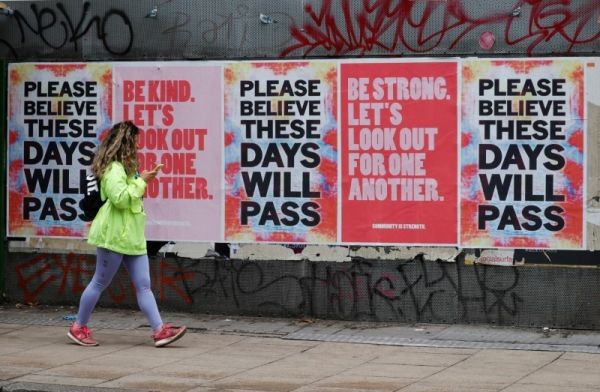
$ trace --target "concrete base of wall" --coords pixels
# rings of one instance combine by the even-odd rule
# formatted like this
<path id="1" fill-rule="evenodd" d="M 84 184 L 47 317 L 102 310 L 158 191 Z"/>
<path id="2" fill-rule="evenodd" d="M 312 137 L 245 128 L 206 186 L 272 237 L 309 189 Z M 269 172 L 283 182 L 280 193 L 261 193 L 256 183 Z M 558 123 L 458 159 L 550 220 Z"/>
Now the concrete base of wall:
<path id="1" fill-rule="evenodd" d="M 294 317 L 301 316 L 328 319 L 380 321 L 408 323 L 466 323 L 513 326 L 600 329 L 600 270 L 593 268 L 546 267 L 528 266 L 504 267 L 466 264 L 461 258 L 456 262 L 412 260 L 355 260 L 348 262 L 327 262 L 263 260 L 249 261 L 202 258 L 192 259 L 169 255 L 150 258 L 153 289 L 161 309 L 193 312 Z M 95 256 L 90 254 L 26 253 L 10 253 L 6 265 L 6 295 L 13 301 L 28 303 L 77 305 L 81 293 L 92 277 L 95 265 Z M 101 298 L 100 305 L 120 307 L 137 307 L 135 292 L 126 273 L 122 268 Z"/>

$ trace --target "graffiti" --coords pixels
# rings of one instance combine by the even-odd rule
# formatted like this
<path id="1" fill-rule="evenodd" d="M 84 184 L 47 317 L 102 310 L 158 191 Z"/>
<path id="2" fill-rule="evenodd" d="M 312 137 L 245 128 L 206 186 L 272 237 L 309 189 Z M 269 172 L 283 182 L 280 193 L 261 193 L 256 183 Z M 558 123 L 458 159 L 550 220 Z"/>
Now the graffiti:
<path id="1" fill-rule="evenodd" d="M 519 285 L 518 269 L 505 267 L 493 271 L 490 266 L 477 265 L 468 268 L 459 263 L 428 262 L 418 259 L 400 262 L 396 265 L 375 263 L 361 259 L 348 263 L 333 263 L 305 262 L 292 264 L 299 269 L 290 270 L 280 262 L 271 263 L 234 260 L 195 260 L 177 257 L 151 259 L 151 273 L 154 290 L 159 301 L 184 309 L 203 307 L 235 312 L 296 315 L 354 320 L 390 320 L 410 322 L 467 322 L 481 319 L 482 313 L 488 323 L 509 323 L 517 315 L 524 301 L 516 292 Z M 77 299 L 93 275 L 94 259 L 92 255 L 58 254 L 41 254 L 13 265 L 17 290 L 26 303 L 50 298 Z M 107 290 L 113 305 L 135 304 L 135 290 L 127 274 L 122 271 L 115 278 Z"/>
<path id="2" fill-rule="evenodd" d="M 117 9 L 108 9 L 103 16 L 89 15 L 90 2 L 85 1 L 79 19 L 74 19 L 60 2 L 55 4 L 59 12 L 49 7 L 38 8 L 35 2 L 30 5 L 34 20 L 29 20 L 21 11 L 15 10 L 12 19 L 16 21 L 19 31 L 21 44 L 26 43 L 26 32 L 28 31 L 37 37 L 48 47 L 56 50 L 61 49 L 71 43 L 75 52 L 79 51 L 80 40 L 95 28 L 96 38 L 102 42 L 104 48 L 112 55 L 123 55 L 129 52 L 133 44 L 134 33 L 132 24 L 125 12 Z M 0 43 L 4 44 L 15 58 L 18 58 L 18 53 L 8 41 L 1 39 Z"/>
<path id="3" fill-rule="evenodd" d="M 375 50 L 393 53 L 406 50 L 415 53 L 425 53 L 440 49 L 444 51 L 452 50 L 468 38 L 477 41 L 473 34 L 480 34 L 483 27 L 503 30 L 505 44 L 509 46 L 520 44 L 527 46 L 527 54 L 532 55 L 539 46 L 554 39 L 567 44 L 564 53 L 570 53 L 575 46 L 593 42 L 600 38 L 600 28 L 594 17 L 597 6 L 594 1 L 585 3 L 573 10 L 570 0 L 518 0 L 501 12 L 495 7 L 489 7 L 490 13 L 475 17 L 465 0 L 428 1 L 410 0 L 363 0 L 357 12 L 354 3 L 349 0 L 340 0 L 340 6 L 332 0 L 323 0 L 320 9 L 316 10 L 309 4 L 304 6 L 308 21 L 301 26 L 292 26 L 290 33 L 295 42 L 280 53 L 281 58 L 298 53 L 305 56 L 318 49 L 337 56 L 348 54 L 363 55 Z"/>
<path id="4" fill-rule="evenodd" d="M 55 60 L 157 57 L 176 59 L 263 57 L 351 56 L 392 54 L 469 55 L 480 53 L 505 53 L 536 55 L 563 54 L 567 55 L 597 53 L 600 36 L 599 11 L 595 0 L 514 0 L 492 5 L 483 2 L 478 6 L 467 0 L 329 0 L 295 2 L 291 1 L 257 5 L 256 1 L 207 2 L 201 13 L 188 11 L 196 5 L 191 2 L 175 2 L 165 0 L 156 5 L 156 15 L 151 18 L 139 18 L 140 7 L 127 5 L 119 9 L 88 1 L 78 3 L 29 1 L 9 16 L 2 16 L 0 52 L 4 57 L 38 60 L 40 53 Z M 143 41 L 134 42 L 134 32 L 143 32 Z M 87 38 L 99 45 L 82 45 Z"/>
<path id="5" fill-rule="evenodd" d="M 17 52 L 16 51 L 14 47 L 7 41 L 1 38 L 0 39 L 0 44 L 1 44 L 7 48 L 12 56 L 12 57 L 17 58 L 18 58 Z"/>
<path id="6" fill-rule="evenodd" d="M 285 47 L 293 40 L 287 33 L 281 42 L 262 42 L 258 40 L 252 30 L 256 24 L 257 17 L 255 11 L 246 4 L 237 4 L 232 11 L 220 12 L 213 16 L 195 21 L 190 15 L 182 12 L 176 12 L 174 19 L 167 28 L 162 30 L 160 34 L 172 36 L 179 44 L 170 48 L 182 54 L 185 59 L 192 59 L 207 56 L 207 48 L 213 48 L 212 50 L 241 52 L 249 50 L 255 43 L 264 44 L 270 49 Z M 280 12 L 271 13 L 273 19 L 291 26 L 294 19 L 288 14 Z"/>
<path id="7" fill-rule="evenodd" d="M 68 298 L 78 297 L 83 291 L 93 276 L 95 264 L 95 256 L 69 253 L 71 254 L 38 254 L 30 259 L 16 265 L 15 269 L 16 281 L 17 286 L 22 292 L 23 301 L 27 303 L 36 303 L 45 298 L 52 298 L 52 302 L 58 302 Z M 132 286 L 127 284 L 124 279 L 117 276 L 107 291 L 110 298 L 115 304 L 122 304 L 130 296 L 136 294 Z"/>
<path id="8" fill-rule="evenodd" d="M 248 44 L 249 28 L 248 24 L 249 20 L 250 8 L 247 4 L 242 4 L 237 6 L 236 10 L 227 14 L 220 14 L 214 19 L 203 19 L 199 21 L 198 25 L 200 33 L 199 39 L 202 44 L 214 44 L 218 42 L 226 48 L 233 49 L 242 49 Z M 252 12 L 252 19 L 256 20 L 256 16 Z"/>
<path id="9" fill-rule="evenodd" d="M 178 296 L 181 299 L 187 304 L 192 304 L 192 298 L 188 295 L 189 291 L 188 281 L 193 281 L 196 272 L 192 271 L 186 271 L 179 265 L 172 266 L 164 260 L 160 260 L 158 278 L 155 277 L 158 281 L 160 296 L 160 300 L 164 302 L 167 289 L 173 290 Z M 177 284 L 181 281 L 182 287 Z"/>
<path id="10" fill-rule="evenodd" d="M 418 258 L 401 262 L 396 265 L 375 263 L 361 259 L 348 263 L 322 263 L 314 262 L 292 263 L 298 270 L 289 270 L 280 262 L 261 262 L 217 259 L 211 260 L 197 260 L 175 257 L 157 257 L 151 260 L 152 286 L 159 301 L 183 309 L 200 308 L 247 313 L 293 315 L 354 320 L 421 322 L 458 322 L 485 321 L 490 323 L 509 324 L 517 316 L 524 301 L 516 292 L 519 285 L 519 274 L 516 268 L 500 268 L 478 265 L 468 268 L 460 263 L 426 262 Z M 39 254 L 14 264 L 15 281 L 19 296 L 24 302 L 53 301 L 77 301 L 94 272 L 94 257 L 90 255 L 62 254 Z M 135 290 L 127 274 L 121 270 L 107 289 L 111 303 L 117 305 L 135 305 Z"/>
<path id="11" fill-rule="evenodd" d="M 516 316 L 518 312 L 518 306 L 524 300 L 513 291 L 518 284 L 519 280 L 518 270 L 513 268 L 512 270 L 512 281 L 504 279 L 501 281 L 494 282 L 488 277 L 489 269 L 476 268 L 475 271 L 477 277 L 477 281 L 482 291 L 482 296 L 481 300 L 484 307 L 484 311 L 489 321 L 496 320 L 501 324 L 503 323 L 505 314 L 512 317 Z"/>
<path id="12" fill-rule="evenodd" d="M 357 260 L 350 263 L 336 263 L 330 264 L 309 262 L 306 274 L 274 273 L 264 264 L 252 261 L 238 262 L 223 260 L 206 261 L 174 258 L 168 261 L 175 264 L 165 268 L 166 260 L 161 261 L 159 280 L 161 300 L 175 297 L 187 304 L 203 304 L 226 301 L 234 311 L 247 311 L 247 303 L 256 304 L 254 310 L 267 313 L 294 314 L 355 320 L 438 321 L 454 321 L 468 322 L 474 320 L 469 312 L 483 313 L 487 322 L 502 323 L 508 321 L 519 313 L 519 307 L 524 301 L 515 291 L 520 282 L 517 268 L 502 268 L 502 274 L 492 274 L 490 266 L 475 265 L 467 278 L 464 273 L 465 266 L 459 263 L 427 262 L 418 259 L 402 262 L 393 270 L 384 270 L 365 260 Z M 458 304 L 457 314 L 449 320 L 448 308 L 455 300 Z"/>

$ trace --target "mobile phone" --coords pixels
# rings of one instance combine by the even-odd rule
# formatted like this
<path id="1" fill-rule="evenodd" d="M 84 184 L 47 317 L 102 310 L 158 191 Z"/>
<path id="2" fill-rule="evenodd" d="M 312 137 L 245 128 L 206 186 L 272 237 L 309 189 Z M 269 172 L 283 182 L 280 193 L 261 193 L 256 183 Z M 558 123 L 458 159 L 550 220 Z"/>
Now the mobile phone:
<path id="1" fill-rule="evenodd" d="M 165 165 L 161 163 L 160 163 L 158 164 L 157 164 L 153 170 L 155 172 L 159 172 L 162 168 Z"/>

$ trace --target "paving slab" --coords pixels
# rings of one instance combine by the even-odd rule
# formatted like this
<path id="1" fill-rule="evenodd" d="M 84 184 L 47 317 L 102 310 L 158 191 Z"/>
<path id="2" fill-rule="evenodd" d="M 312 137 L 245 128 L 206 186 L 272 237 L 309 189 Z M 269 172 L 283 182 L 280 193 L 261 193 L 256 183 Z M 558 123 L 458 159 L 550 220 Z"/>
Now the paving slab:
<path id="1" fill-rule="evenodd" d="M 141 374 L 137 374 L 125 376 L 114 380 L 96 385 L 99 387 L 114 388 L 133 389 L 146 391 L 173 392 L 183 392 L 203 384 L 200 380 L 181 377 L 169 377 L 162 375 L 156 375 L 143 373 Z"/>
<path id="2" fill-rule="evenodd" d="M 314 386 L 335 388 L 352 390 L 375 391 L 395 391 L 400 389 L 417 381 L 416 378 L 381 377 L 371 376 L 338 375 L 337 375 L 322 380 L 312 385 Z"/>
<path id="3" fill-rule="evenodd" d="M 421 365 L 406 365 L 374 363 L 370 362 L 365 364 L 362 364 L 344 372 L 342 374 L 348 374 L 360 376 L 390 377 L 401 378 L 415 378 L 419 379 L 431 376 L 445 369 L 444 367 Z"/>
<path id="4" fill-rule="evenodd" d="M 42 369 L 31 368 L 33 367 L 17 366 L 4 365 L 0 367 L 0 380 L 4 381 L 5 380 L 15 379 L 22 376 L 33 373 L 37 370 L 41 370 Z"/>
<path id="5" fill-rule="evenodd" d="M 123 366 L 115 366 L 109 363 L 97 364 L 92 365 L 79 363 L 59 366 L 35 372 L 36 375 L 51 376 L 56 376 L 77 377 L 98 379 L 102 382 L 106 382 L 118 378 L 131 374 L 142 372 L 144 368 L 137 367 L 133 364 L 127 367 Z"/>
<path id="6" fill-rule="evenodd" d="M 264 391 L 331 392 L 385 391 L 402 392 L 559 392 L 588 392 L 600 390 L 600 331 L 548 331 L 478 326 L 442 325 L 400 325 L 326 320 L 261 318 L 164 312 L 163 318 L 191 326 L 185 337 L 172 345 L 159 349 L 154 347 L 146 321 L 139 313 L 125 309 L 97 308 L 90 326 L 101 345 L 97 347 L 81 347 L 71 342 L 66 335 L 73 309 L 48 307 L 15 309 L 2 308 L 0 312 L 0 388 L 1 392 L 46 391 L 108 392 L 119 391 L 251 392 Z"/>
<path id="7" fill-rule="evenodd" d="M 132 392 L 131 390 L 106 388 L 90 387 L 75 385 L 45 384 L 26 382 L 13 382 L 9 384 L 4 384 L 0 383 L 1 390 L 4 392 Z"/>
<path id="8" fill-rule="evenodd" d="M 523 384 L 519 383 L 510 386 L 502 390 L 502 392 L 597 392 L 599 388 L 587 388 L 579 386 L 574 387 L 564 386 L 558 386 L 543 384 L 545 385 L 533 384 Z"/>
<path id="9" fill-rule="evenodd" d="M 229 389 L 238 390 L 254 390 L 272 392 L 286 392 L 295 390 L 304 385 L 305 381 L 298 378 L 290 378 L 285 375 L 275 376 L 247 376 L 243 375 L 231 376 L 219 381 L 213 382 L 208 385 L 214 388 L 229 390 Z"/>
<path id="10" fill-rule="evenodd" d="M 583 361 L 561 360 L 557 360 L 522 379 L 518 382 L 525 384 L 537 384 L 559 386 L 569 387 L 600 388 L 600 367 L 598 363 L 590 363 Z"/>
<path id="11" fill-rule="evenodd" d="M 370 361 L 370 363 L 379 364 L 402 365 L 439 366 L 446 367 L 454 365 L 469 358 L 470 354 L 458 354 L 438 352 L 439 353 L 422 352 L 418 352 L 398 351 L 398 352 L 382 355 Z"/>
<path id="12" fill-rule="evenodd" d="M 479 386 L 473 387 L 461 385 L 461 386 L 444 385 L 438 386 L 432 385 L 428 385 L 417 382 L 401 389 L 396 392 L 495 392 L 504 391 L 505 389 L 501 386 L 486 388 Z"/>
<path id="13" fill-rule="evenodd" d="M 103 379 L 88 378 L 80 377 L 59 376 L 51 375 L 31 374 L 16 378 L 14 381 L 19 382 L 30 383 L 47 384 L 66 385 L 75 386 L 91 386 L 96 385 L 104 381 Z"/>
<path id="14" fill-rule="evenodd" d="M 189 379 L 194 379 L 200 382 L 206 382 L 219 380 L 224 378 L 244 372 L 247 369 L 239 368 L 234 368 L 227 366 L 217 366 L 215 365 L 211 367 L 203 366 L 199 366 L 193 363 L 180 361 L 175 363 L 166 365 L 156 368 L 139 372 L 141 374 L 149 374 L 157 376 L 164 376 L 168 378 L 179 377 Z"/>

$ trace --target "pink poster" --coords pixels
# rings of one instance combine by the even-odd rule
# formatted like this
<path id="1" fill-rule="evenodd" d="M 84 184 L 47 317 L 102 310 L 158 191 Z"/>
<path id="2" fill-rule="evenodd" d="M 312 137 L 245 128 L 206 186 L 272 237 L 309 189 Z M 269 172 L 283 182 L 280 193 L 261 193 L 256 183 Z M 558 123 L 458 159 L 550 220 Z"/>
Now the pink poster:
<path id="1" fill-rule="evenodd" d="M 144 204 L 147 216 L 146 239 L 153 240 L 211 241 L 222 239 L 222 205 L 221 164 L 223 135 L 221 121 L 223 95 L 221 85 L 222 68 L 218 66 L 162 65 L 125 64 L 114 67 L 115 89 L 115 121 L 130 120 L 140 127 L 140 170 L 151 169 L 158 163 L 165 165 L 156 180 L 149 184 L 146 192 Z"/>

